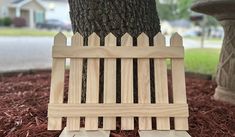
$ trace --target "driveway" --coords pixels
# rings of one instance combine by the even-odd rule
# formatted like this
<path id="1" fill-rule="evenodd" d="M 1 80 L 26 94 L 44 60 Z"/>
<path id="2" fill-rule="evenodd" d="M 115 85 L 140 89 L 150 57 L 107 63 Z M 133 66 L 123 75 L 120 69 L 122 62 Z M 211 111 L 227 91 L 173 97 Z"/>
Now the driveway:
<path id="1" fill-rule="evenodd" d="M 51 51 L 53 43 L 53 37 L 0 37 L 0 72 L 5 72 L 22 70 L 37 69 L 41 69 L 50 68 L 51 66 Z M 196 41 L 191 39 L 185 39 L 184 42 L 185 48 L 199 48 L 200 46 L 200 41 Z M 208 48 L 220 48 L 221 46 L 221 42 L 206 42 L 205 47 Z M 167 45 L 169 45 L 169 37 L 167 37 Z M 68 40 L 68 45 L 70 42 L 68 38 Z"/>

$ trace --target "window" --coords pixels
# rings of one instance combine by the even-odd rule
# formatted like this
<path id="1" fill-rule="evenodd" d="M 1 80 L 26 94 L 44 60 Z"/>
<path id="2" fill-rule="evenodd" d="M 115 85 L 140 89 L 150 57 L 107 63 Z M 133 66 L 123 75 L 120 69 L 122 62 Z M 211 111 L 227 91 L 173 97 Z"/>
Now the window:
<path id="1" fill-rule="evenodd" d="M 44 21 L 44 17 L 45 19 L 44 14 L 44 12 L 40 11 L 35 11 L 34 13 L 34 17 L 35 23 L 43 23 Z"/>
<path id="2" fill-rule="evenodd" d="M 2 12 L 1 10 L 3 17 L 9 16 L 8 15 L 8 10 L 7 6 L 2 6 Z"/>

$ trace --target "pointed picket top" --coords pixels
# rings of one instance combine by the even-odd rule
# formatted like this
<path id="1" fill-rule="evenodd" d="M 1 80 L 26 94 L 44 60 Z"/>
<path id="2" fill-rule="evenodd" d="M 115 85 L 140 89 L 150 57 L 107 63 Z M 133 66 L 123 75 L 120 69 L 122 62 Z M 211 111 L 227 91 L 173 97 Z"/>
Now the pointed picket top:
<path id="1" fill-rule="evenodd" d="M 137 46 L 140 47 L 148 47 L 150 45 L 149 42 L 149 38 L 145 33 L 141 33 L 138 37 L 137 40 Z"/>
<path id="2" fill-rule="evenodd" d="M 160 31 L 154 38 L 154 46 L 161 47 L 165 47 L 166 45 L 165 37 Z"/>
<path id="3" fill-rule="evenodd" d="M 113 35 L 115 34 L 109 33 L 105 38 L 105 46 L 116 46 L 117 38 Z"/>
<path id="4" fill-rule="evenodd" d="M 88 38 L 88 46 L 100 46 L 100 38 L 95 32 L 91 34 Z"/>
<path id="5" fill-rule="evenodd" d="M 79 33 L 77 32 L 72 36 L 71 41 L 71 45 L 74 46 L 83 46 L 83 36 Z"/>
<path id="6" fill-rule="evenodd" d="M 65 35 L 61 32 L 59 32 L 54 38 L 54 42 L 55 46 L 66 46 L 67 42 L 67 39 Z"/>
<path id="7" fill-rule="evenodd" d="M 133 46 L 133 39 L 131 35 L 127 33 L 125 33 L 121 38 L 121 46 Z"/>
<path id="8" fill-rule="evenodd" d="M 180 47 L 178 46 L 183 46 L 183 40 L 181 36 L 177 33 L 174 33 L 171 38 L 170 41 L 170 45 L 173 46 L 178 47 L 176 46 Z"/>

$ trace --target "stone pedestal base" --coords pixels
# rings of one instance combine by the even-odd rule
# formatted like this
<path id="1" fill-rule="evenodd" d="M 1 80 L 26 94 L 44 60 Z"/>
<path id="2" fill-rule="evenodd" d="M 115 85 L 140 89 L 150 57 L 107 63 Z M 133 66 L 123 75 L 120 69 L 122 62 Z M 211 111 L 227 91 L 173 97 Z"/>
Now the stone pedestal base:
<path id="1" fill-rule="evenodd" d="M 214 96 L 214 99 L 217 100 L 227 102 L 235 105 L 235 91 L 230 91 L 225 88 L 221 87 L 218 86 L 216 89 Z"/>
<path id="2" fill-rule="evenodd" d="M 214 17 L 220 22 L 224 29 L 225 34 L 222 48 L 220 57 L 220 61 L 218 66 L 217 77 L 216 79 L 218 86 L 215 93 L 214 98 L 217 100 L 224 101 L 235 105 L 235 13 L 235 0 L 201 0 L 196 3 L 192 6 L 192 10 L 198 12 L 213 16 Z"/>

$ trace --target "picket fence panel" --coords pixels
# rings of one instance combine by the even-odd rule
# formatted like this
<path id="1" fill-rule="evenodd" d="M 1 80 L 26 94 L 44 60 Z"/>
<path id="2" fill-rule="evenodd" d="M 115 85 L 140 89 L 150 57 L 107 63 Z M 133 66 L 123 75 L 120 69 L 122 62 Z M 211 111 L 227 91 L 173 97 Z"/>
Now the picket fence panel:
<path id="1" fill-rule="evenodd" d="M 116 45 L 117 38 L 111 33 L 106 36 L 104 46 L 100 46 L 100 39 L 98 35 L 94 33 L 89 36 L 88 41 L 88 45 L 84 47 L 83 38 L 78 32 L 72 38 L 71 46 L 67 45 L 65 35 L 60 33 L 55 36 L 55 40 L 52 53 L 53 57 L 53 61 L 51 82 L 50 101 L 48 107 L 48 130 L 61 130 L 62 126 L 62 117 L 67 117 L 67 130 L 77 131 L 80 130 L 80 118 L 85 116 L 85 130 L 98 130 L 98 117 L 103 117 L 103 130 L 116 130 L 116 117 L 121 117 L 121 130 L 134 130 L 134 117 L 138 117 L 139 126 L 139 130 L 143 131 L 148 130 L 152 130 L 152 117 L 156 117 L 156 121 L 157 130 L 170 130 L 170 117 L 174 118 L 175 130 L 188 130 L 188 117 L 189 113 L 186 98 L 186 93 L 184 67 L 184 51 L 182 37 L 177 33 L 172 36 L 170 40 L 170 47 L 166 47 L 165 37 L 159 32 L 154 38 L 154 45 L 150 47 L 148 36 L 142 32 L 137 39 L 137 47 L 133 45 L 133 38 L 127 33 L 121 37 L 121 46 Z M 63 102 L 64 94 L 64 83 L 65 61 L 68 57 L 70 59 L 68 100 L 67 104 Z M 117 58 L 121 58 L 121 103 L 116 103 L 117 70 Z M 82 81 L 83 59 L 87 59 L 86 103 L 81 103 L 82 89 Z M 173 98 L 173 103 L 169 103 L 167 64 L 166 59 L 171 59 Z M 150 59 L 154 58 L 155 100 L 156 103 L 151 103 L 150 72 Z M 103 103 L 99 103 L 100 71 L 100 59 L 104 57 L 104 80 Z M 137 57 L 137 67 L 138 103 L 134 103 L 134 88 L 133 59 Z"/>

